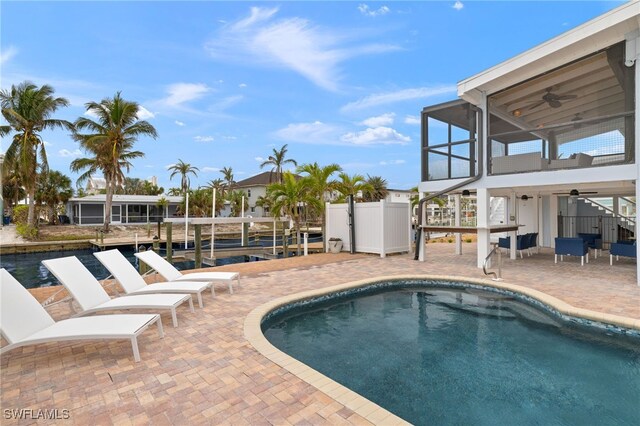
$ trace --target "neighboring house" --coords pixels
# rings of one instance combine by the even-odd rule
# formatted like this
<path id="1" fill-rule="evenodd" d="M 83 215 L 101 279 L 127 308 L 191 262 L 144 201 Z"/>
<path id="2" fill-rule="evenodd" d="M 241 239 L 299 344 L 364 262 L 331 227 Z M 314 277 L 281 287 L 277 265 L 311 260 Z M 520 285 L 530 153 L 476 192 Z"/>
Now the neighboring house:
<path id="1" fill-rule="evenodd" d="M 245 214 L 254 217 L 266 217 L 270 216 L 268 208 L 265 209 L 256 205 L 256 201 L 261 197 L 266 197 L 266 190 L 267 186 L 278 181 L 278 177 L 276 173 L 268 172 L 264 172 L 235 183 L 234 189 L 243 191 L 247 197 L 246 202 L 247 209 Z"/>
<path id="2" fill-rule="evenodd" d="M 106 190 L 106 179 L 102 178 L 90 177 L 87 181 L 85 190 L 87 194 L 92 195 L 100 194 L 101 192 Z"/>
<path id="3" fill-rule="evenodd" d="M 182 196 L 170 196 L 122 195 L 114 195 L 110 213 L 111 224 L 129 224 L 152 223 L 162 219 L 175 216 L 178 207 L 182 202 Z M 67 204 L 67 213 L 72 223 L 82 225 L 99 225 L 104 224 L 106 195 L 99 194 L 78 198 L 71 198 Z M 164 209 L 156 204 L 161 198 L 165 198 L 168 204 Z"/>
<path id="4" fill-rule="evenodd" d="M 640 194 L 640 170 L 637 154 L 640 143 L 639 101 L 640 76 L 640 3 L 634 0 L 504 62 L 458 83 L 459 100 L 424 108 L 422 114 L 422 177 L 419 189 L 422 194 L 443 191 L 456 197 L 472 194 L 476 196 L 478 237 L 477 264 L 480 268 L 490 250 L 491 205 L 494 198 L 503 199 L 506 220 L 511 224 L 521 224 L 520 233 L 538 232 L 540 246 L 553 247 L 557 236 L 575 236 L 579 231 L 600 233 L 606 244 L 635 236 L 637 216 L 635 201 Z M 611 198 L 610 209 L 598 211 L 588 197 Z M 625 213 L 633 212 L 633 217 L 623 217 Z"/>
<path id="5" fill-rule="evenodd" d="M 389 189 L 387 195 L 385 198 L 385 202 L 407 203 L 411 203 L 411 197 L 417 194 L 409 190 Z"/>

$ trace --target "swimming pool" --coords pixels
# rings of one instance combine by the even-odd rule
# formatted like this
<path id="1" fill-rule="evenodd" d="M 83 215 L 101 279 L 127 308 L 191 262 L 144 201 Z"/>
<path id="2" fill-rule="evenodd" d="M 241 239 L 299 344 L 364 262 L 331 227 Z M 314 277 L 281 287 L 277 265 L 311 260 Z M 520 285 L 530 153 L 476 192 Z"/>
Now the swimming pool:
<path id="1" fill-rule="evenodd" d="M 425 282 L 399 282 L 337 297 L 326 296 L 281 307 L 264 318 L 262 325 L 264 335 L 274 346 L 408 421 L 418 424 L 640 424 L 640 338 L 603 333 L 568 324 L 557 317 L 507 295 L 462 287 L 451 289 L 427 286 Z"/>

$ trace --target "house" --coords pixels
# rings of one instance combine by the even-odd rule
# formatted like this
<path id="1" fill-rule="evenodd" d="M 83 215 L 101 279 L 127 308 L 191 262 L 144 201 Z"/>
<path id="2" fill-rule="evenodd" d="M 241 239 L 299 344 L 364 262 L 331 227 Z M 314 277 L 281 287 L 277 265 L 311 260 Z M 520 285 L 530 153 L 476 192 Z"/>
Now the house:
<path id="1" fill-rule="evenodd" d="M 87 181 L 85 189 L 86 193 L 92 195 L 100 194 L 101 192 L 106 190 L 106 179 L 102 178 L 90 177 Z"/>
<path id="2" fill-rule="evenodd" d="M 640 164 L 636 155 L 640 138 L 639 104 L 640 2 L 633 0 L 521 54 L 458 83 L 458 100 L 424 108 L 422 112 L 421 181 L 419 188 L 421 194 L 447 194 L 459 199 L 473 195 L 477 203 L 477 265 L 481 268 L 490 251 L 492 199 L 502 199 L 507 225 L 520 225 L 518 233 L 538 232 L 540 246 L 554 247 L 555 236 L 572 236 L 585 231 L 601 233 L 606 248 L 614 242 L 635 237 L 637 217 L 635 201 L 640 195 Z M 421 197 L 421 207 L 429 201 L 426 197 Z M 594 197 L 610 200 L 600 204 Z"/>
<path id="3" fill-rule="evenodd" d="M 162 219 L 175 216 L 178 207 L 182 202 L 183 196 L 172 196 L 120 195 L 113 195 L 111 210 L 110 223 L 115 225 L 126 224 L 154 223 Z M 71 198 L 67 204 L 67 213 L 72 223 L 80 225 L 100 225 L 104 224 L 106 195 L 98 194 L 79 198 Z M 157 204 L 163 198 L 168 202 L 164 207 Z"/>
<path id="4" fill-rule="evenodd" d="M 387 202 L 392 202 L 411 203 L 411 197 L 416 195 L 416 193 L 409 190 L 387 189 L 387 195 L 384 200 Z"/>
<path id="5" fill-rule="evenodd" d="M 266 217 L 270 216 L 268 207 L 263 207 L 256 205 L 256 203 L 260 197 L 266 197 L 267 186 L 278 181 L 278 174 L 271 172 L 263 172 L 235 183 L 234 189 L 243 191 L 247 197 L 246 201 L 247 207 L 246 215 L 249 215 L 253 217 Z"/>

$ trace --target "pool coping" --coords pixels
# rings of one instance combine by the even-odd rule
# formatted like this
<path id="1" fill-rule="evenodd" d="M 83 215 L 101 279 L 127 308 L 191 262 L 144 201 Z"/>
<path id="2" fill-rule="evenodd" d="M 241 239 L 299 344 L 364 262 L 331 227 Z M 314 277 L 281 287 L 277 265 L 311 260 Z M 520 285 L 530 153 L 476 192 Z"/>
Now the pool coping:
<path id="1" fill-rule="evenodd" d="M 306 291 L 278 298 L 257 307 L 248 314 L 244 322 L 244 336 L 255 349 L 265 357 L 338 402 L 374 424 L 388 424 L 401 425 L 411 424 L 373 402 L 278 349 L 267 340 L 262 331 L 261 324 L 264 318 L 272 311 L 286 305 L 342 291 L 363 287 L 383 281 L 396 280 L 439 280 L 460 282 L 479 285 L 512 292 L 534 299 L 554 309 L 559 313 L 573 317 L 640 331 L 640 319 L 619 316 L 575 307 L 555 297 L 534 289 L 504 282 L 458 276 L 423 274 L 398 275 L 383 276 L 354 281 L 334 286 Z"/>

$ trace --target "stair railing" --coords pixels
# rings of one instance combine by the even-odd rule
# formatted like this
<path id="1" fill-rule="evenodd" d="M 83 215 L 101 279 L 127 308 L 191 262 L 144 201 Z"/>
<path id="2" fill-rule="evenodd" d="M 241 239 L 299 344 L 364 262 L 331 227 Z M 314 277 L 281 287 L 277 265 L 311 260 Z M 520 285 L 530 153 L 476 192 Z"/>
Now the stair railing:
<path id="1" fill-rule="evenodd" d="M 501 275 L 502 261 L 502 257 L 500 248 L 496 243 L 494 247 L 484 260 L 483 265 L 483 271 L 486 276 L 493 276 L 492 280 L 497 281 L 501 281 L 502 279 Z M 497 251 L 498 263 L 498 269 L 497 273 L 493 271 L 487 271 L 488 263 L 492 257 Z"/>

